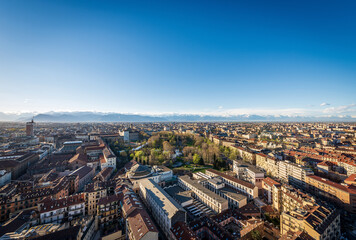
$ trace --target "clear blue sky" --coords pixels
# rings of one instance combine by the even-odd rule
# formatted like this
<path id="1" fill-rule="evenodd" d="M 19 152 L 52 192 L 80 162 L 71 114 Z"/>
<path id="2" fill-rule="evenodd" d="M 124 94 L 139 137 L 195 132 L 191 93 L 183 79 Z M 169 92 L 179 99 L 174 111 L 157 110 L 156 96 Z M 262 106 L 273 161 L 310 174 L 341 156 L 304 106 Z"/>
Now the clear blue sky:
<path id="1" fill-rule="evenodd" d="M 132 1 L 71 1 L 1 0 L 0 8 L 0 111 L 13 112 L 79 110 L 132 113 L 222 113 L 299 114 L 310 115 L 333 114 L 346 114 L 356 116 L 356 1 L 239 1 L 235 0 L 227 1 Z"/>

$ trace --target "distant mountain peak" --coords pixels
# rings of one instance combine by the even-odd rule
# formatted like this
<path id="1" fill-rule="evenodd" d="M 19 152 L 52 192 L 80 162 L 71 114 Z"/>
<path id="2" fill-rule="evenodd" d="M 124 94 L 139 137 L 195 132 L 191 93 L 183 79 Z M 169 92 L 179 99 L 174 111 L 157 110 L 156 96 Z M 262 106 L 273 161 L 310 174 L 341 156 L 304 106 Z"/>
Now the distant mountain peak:
<path id="1" fill-rule="evenodd" d="M 129 114 L 117 113 L 89 112 L 91 111 L 79 112 L 56 112 L 53 111 L 45 113 L 30 113 L 14 114 L 0 113 L 0 121 L 16 121 L 23 122 L 31 120 L 33 116 L 35 122 L 164 122 L 168 121 L 177 122 L 223 122 L 268 121 L 294 121 L 298 122 L 307 121 L 339 121 L 356 122 L 356 118 L 347 115 L 339 116 L 323 116 L 319 117 L 309 116 L 265 115 L 248 114 L 238 115 L 221 115 L 187 114 L 181 114 L 177 113 L 157 115 Z"/>

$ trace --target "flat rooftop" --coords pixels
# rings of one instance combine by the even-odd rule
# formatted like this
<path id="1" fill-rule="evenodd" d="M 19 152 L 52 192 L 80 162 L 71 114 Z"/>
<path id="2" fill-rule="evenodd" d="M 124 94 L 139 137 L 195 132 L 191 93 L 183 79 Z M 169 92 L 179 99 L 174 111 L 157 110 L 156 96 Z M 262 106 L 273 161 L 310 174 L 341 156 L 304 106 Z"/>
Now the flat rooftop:
<path id="1" fill-rule="evenodd" d="M 248 198 L 244 195 L 236 192 L 237 191 L 228 187 L 225 187 L 221 189 L 220 188 L 220 192 L 229 197 L 239 202 L 243 200 Z"/>
<path id="2" fill-rule="evenodd" d="M 185 176 L 180 176 L 179 178 L 184 181 L 198 189 L 199 191 L 208 196 L 212 198 L 221 203 L 223 203 L 227 201 L 227 200 L 222 197 L 218 195 L 206 188 L 202 185 L 196 180 L 191 179 L 188 175 L 183 175 Z"/>
<path id="3" fill-rule="evenodd" d="M 191 196 L 191 192 L 193 191 L 187 191 L 177 185 L 173 186 L 170 186 L 163 189 L 169 194 L 169 195 L 179 203 L 181 204 L 188 201 L 193 199 Z"/>
<path id="4" fill-rule="evenodd" d="M 177 211 L 185 211 L 171 196 L 156 183 L 151 179 L 143 179 L 139 181 L 139 184 L 146 189 L 147 194 L 150 194 L 151 196 L 160 207 L 161 208 L 168 213 L 168 218 L 172 218 Z"/>
<path id="5" fill-rule="evenodd" d="M 251 171 L 255 173 L 263 173 L 262 171 L 257 168 L 253 165 L 239 160 L 234 160 L 234 162 L 237 162 L 239 168 L 240 166 L 241 168 L 243 167 L 247 168 Z"/>

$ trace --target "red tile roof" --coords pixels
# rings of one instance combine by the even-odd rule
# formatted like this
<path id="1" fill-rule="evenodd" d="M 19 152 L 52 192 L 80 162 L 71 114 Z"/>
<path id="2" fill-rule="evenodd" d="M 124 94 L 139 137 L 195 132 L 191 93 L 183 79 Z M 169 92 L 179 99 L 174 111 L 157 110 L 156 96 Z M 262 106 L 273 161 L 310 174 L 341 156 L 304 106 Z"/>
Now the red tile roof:
<path id="1" fill-rule="evenodd" d="M 56 200 L 49 197 L 41 201 L 40 213 L 48 212 L 58 209 L 70 206 L 75 205 L 82 203 L 85 203 L 85 199 L 84 194 L 80 194 L 76 195 L 73 195 L 68 197 L 62 198 Z"/>
<path id="2" fill-rule="evenodd" d="M 171 230 L 176 239 L 193 240 L 198 239 L 195 233 L 189 228 L 185 222 L 178 221 L 172 226 Z"/>
<path id="3" fill-rule="evenodd" d="M 348 192 L 352 194 L 356 194 L 356 187 L 350 186 L 345 186 L 334 182 L 324 178 L 322 178 L 318 176 L 312 175 L 310 175 L 306 177 L 309 178 L 307 177 L 311 178 L 315 180 L 323 183 L 346 192 Z"/>
<path id="4" fill-rule="evenodd" d="M 352 182 L 356 181 L 356 174 L 351 174 L 351 175 L 343 181 L 347 182 L 345 181 L 351 181 Z"/>
<path id="5" fill-rule="evenodd" d="M 272 187 L 274 185 L 282 185 L 280 183 L 270 178 L 271 177 L 265 177 L 267 178 L 263 179 L 263 183 L 264 182 L 268 185 Z"/>
<path id="6" fill-rule="evenodd" d="M 152 220 L 144 209 L 137 208 L 128 216 L 127 220 L 133 234 L 135 240 L 143 238 L 148 232 L 154 232 L 158 233 L 158 231 Z"/>

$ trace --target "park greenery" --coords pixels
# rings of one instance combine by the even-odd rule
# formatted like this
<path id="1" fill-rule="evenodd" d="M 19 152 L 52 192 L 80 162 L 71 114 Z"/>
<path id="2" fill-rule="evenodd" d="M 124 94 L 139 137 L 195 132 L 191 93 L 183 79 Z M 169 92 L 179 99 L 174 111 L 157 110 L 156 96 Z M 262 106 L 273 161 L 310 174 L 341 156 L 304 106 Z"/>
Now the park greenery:
<path id="1" fill-rule="evenodd" d="M 155 134 L 148 138 L 144 147 L 139 150 L 135 151 L 130 150 L 130 147 L 122 141 L 113 142 L 110 146 L 120 159 L 127 161 L 131 160 L 135 160 L 142 164 L 153 165 L 164 165 L 170 167 L 174 166 L 177 162 L 186 167 L 194 164 L 195 169 L 211 167 L 220 170 L 227 170 L 226 158 L 234 159 L 238 158 L 236 152 L 232 151 L 228 148 L 216 145 L 208 139 L 197 135 L 180 133 L 176 133 L 165 131 L 155 133 Z"/>

